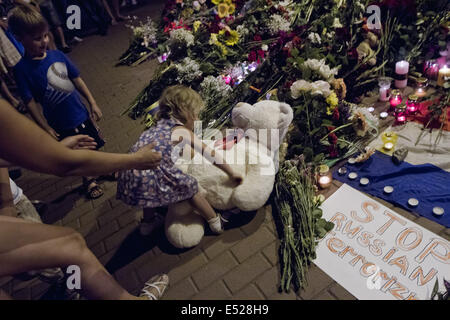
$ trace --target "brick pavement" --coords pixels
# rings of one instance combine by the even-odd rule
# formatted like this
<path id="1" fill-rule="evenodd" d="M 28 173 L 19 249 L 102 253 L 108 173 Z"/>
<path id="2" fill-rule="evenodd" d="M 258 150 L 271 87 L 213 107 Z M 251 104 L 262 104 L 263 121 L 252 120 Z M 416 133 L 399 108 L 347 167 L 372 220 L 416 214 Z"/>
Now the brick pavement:
<path id="1" fill-rule="evenodd" d="M 143 240 L 137 230 L 139 211 L 115 200 L 115 182 L 103 182 L 106 195 L 96 200 L 86 200 L 79 192 L 82 178 L 72 177 L 61 178 L 26 171 L 17 181 L 30 199 L 41 199 L 51 202 L 49 210 L 43 218 L 46 223 L 68 226 L 76 229 L 84 235 L 89 246 L 97 257 L 124 287 L 132 293 L 137 293 L 147 279 L 158 272 L 168 272 L 172 282 L 163 299 L 276 299 L 295 300 L 312 299 L 335 300 L 350 300 L 355 298 L 316 266 L 312 266 L 308 273 L 309 286 L 302 292 L 278 293 L 280 277 L 278 258 L 279 241 L 270 206 L 260 209 L 252 220 L 246 224 L 227 231 L 219 236 L 206 235 L 198 246 L 189 250 L 176 250 L 167 243 L 162 230 L 149 239 Z M 111 28 L 108 37 L 92 36 L 84 40 L 70 55 L 79 67 L 82 75 L 104 113 L 101 127 L 107 140 L 105 151 L 126 152 L 142 131 L 142 123 L 119 115 L 150 80 L 158 62 L 148 61 L 136 68 L 124 67 L 114 67 L 116 60 L 128 45 L 130 32 L 122 24 Z M 5 278 L 0 280 L 0 286 L 9 292 L 17 299 L 39 299 L 50 287 L 39 280 L 22 281 Z M 397 212 L 445 238 L 450 239 L 449 229 L 395 207 Z M 158 18 L 164 0 L 160 0 L 131 13 L 143 17 L 148 16 Z M 341 183 L 335 181 L 325 196 L 331 195 Z M 387 206 L 393 208 L 391 204 L 380 201 Z"/>

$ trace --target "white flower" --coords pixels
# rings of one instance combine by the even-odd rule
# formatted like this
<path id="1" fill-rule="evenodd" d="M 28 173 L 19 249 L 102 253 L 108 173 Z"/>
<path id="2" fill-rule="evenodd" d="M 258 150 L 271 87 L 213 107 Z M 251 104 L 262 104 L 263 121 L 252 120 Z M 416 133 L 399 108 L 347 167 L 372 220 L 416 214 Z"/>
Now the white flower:
<path id="1" fill-rule="evenodd" d="M 207 0 L 199 0 L 200 4 L 204 4 L 206 1 Z"/>
<path id="2" fill-rule="evenodd" d="M 310 82 L 308 82 L 302 79 L 303 80 L 298 80 L 293 83 L 290 88 L 292 98 L 296 99 L 299 98 L 302 92 L 306 92 L 310 91 L 312 87 Z"/>
<path id="3" fill-rule="evenodd" d="M 229 85 L 226 84 L 224 79 L 220 76 L 216 77 L 212 76 L 209 76 L 204 79 L 200 85 L 200 94 L 204 100 L 206 106 L 212 106 L 216 104 L 220 100 L 228 95 L 232 89 Z"/>
<path id="4" fill-rule="evenodd" d="M 248 27 L 243 24 L 242 25 L 238 25 L 236 28 L 236 30 L 239 34 L 239 42 L 241 42 L 245 41 L 245 40 L 248 35 L 250 31 L 249 31 Z"/>
<path id="5" fill-rule="evenodd" d="M 336 17 L 334 20 L 332 27 L 335 28 L 341 28 L 344 26 L 340 23 L 339 18 Z"/>
<path id="6" fill-rule="evenodd" d="M 320 34 L 315 33 L 311 33 L 308 35 L 308 39 L 314 44 L 321 44 L 321 39 L 319 35 Z"/>
<path id="7" fill-rule="evenodd" d="M 126 25 L 132 29 L 133 33 L 136 38 L 142 38 L 143 40 L 142 45 L 146 47 L 150 46 L 149 45 L 157 42 L 157 38 L 156 37 L 157 33 L 157 29 L 153 21 L 149 18 L 146 19 L 148 20 L 144 23 L 141 21 L 139 22 L 139 26 L 130 25 Z"/>
<path id="8" fill-rule="evenodd" d="M 331 90 L 330 85 L 328 82 L 320 80 L 313 83 L 303 80 L 298 80 L 293 83 L 290 88 L 292 98 L 295 99 L 299 98 L 303 92 L 309 92 L 313 95 L 322 95 L 326 98 L 331 94 Z"/>
<path id="9" fill-rule="evenodd" d="M 200 65 L 194 60 L 188 57 L 187 57 L 183 59 L 181 63 L 175 65 L 176 68 L 178 72 L 177 82 L 178 81 L 181 83 L 189 83 L 195 80 L 200 77 L 201 77 L 202 73 L 200 70 Z"/>
<path id="10" fill-rule="evenodd" d="M 268 51 L 268 45 L 267 44 L 263 44 L 261 47 L 261 50 L 266 51 Z"/>
<path id="11" fill-rule="evenodd" d="M 315 81 L 315 82 L 311 84 L 311 94 L 314 95 L 323 95 L 326 99 L 331 93 L 330 85 L 329 83 L 325 81 L 319 80 L 320 81 Z"/>
<path id="12" fill-rule="evenodd" d="M 171 31 L 170 32 L 170 39 L 173 41 L 178 41 L 186 43 L 186 44 L 188 47 L 194 44 L 194 37 L 192 33 L 188 30 L 184 29 L 176 29 Z"/>
<path id="13" fill-rule="evenodd" d="M 276 14 L 275 14 L 270 17 L 268 24 L 267 25 L 267 26 L 271 35 L 275 35 L 279 33 L 279 31 L 290 31 L 290 22 L 280 15 Z"/>
<path id="14" fill-rule="evenodd" d="M 194 9 L 197 11 L 199 11 L 201 9 L 201 5 L 198 1 L 194 1 L 192 4 Z"/>
<path id="15" fill-rule="evenodd" d="M 320 60 L 314 59 L 309 59 L 303 63 L 303 65 L 312 70 L 317 72 L 320 75 L 326 80 L 329 80 L 338 73 L 338 69 L 336 68 L 331 69 L 325 62 L 325 59 Z"/>

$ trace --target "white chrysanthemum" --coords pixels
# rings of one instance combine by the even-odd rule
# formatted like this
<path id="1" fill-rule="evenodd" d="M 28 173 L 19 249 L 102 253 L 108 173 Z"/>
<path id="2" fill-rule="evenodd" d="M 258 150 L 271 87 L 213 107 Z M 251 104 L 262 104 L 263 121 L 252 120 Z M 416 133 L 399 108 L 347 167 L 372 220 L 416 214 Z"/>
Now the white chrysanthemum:
<path id="1" fill-rule="evenodd" d="M 195 80 L 200 77 L 201 77 L 202 73 L 200 70 L 200 65 L 194 60 L 188 57 L 187 57 L 183 59 L 181 63 L 180 63 L 175 66 L 178 72 L 178 75 L 177 80 L 181 83 L 189 83 Z"/>
<path id="2" fill-rule="evenodd" d="M 308 35 L 308 39 L 314 44 L 321 44 L 321 39 L 319 34 L 315 33 L 311 33 Z"/>
<path id="3" fill-rule="evenodd" d="M 143 40 L 142 45 L 148 47 L 149 45 L 157 42 L 157 29 L 154 23 L 151 19 L 152 18 L 147 18 L 147 20 L 144 24 L 141 20 L 139 26 L 128 25 L 126 26 L 131 28 L 133 32 L 133 35 L 137 38 L 142 38 Z"/>
<path id="4" fill-rule="evenodd" d="M 246 37 L 248 36 L 250 32 L 248 28 L 243 24 L 242 25 L 238 25 L 236 28 L 237 33 L 238 31 L 239 37 L 239 41 L 240 43 L 245 41 Z"/>
<path id="5" fill-rule="evenodd" d="M 340 23 L 339 18 L 336 17 L 334 20 L 332 27 L 335 28 L 341 28 L 344 26 Z"/>
<path id="6" fill-rule="evenodd" d="M 224 78 L 220 77 L 209 76 L 204 79 L 200 85 L 200 94 L 205 102 L 206 106 L 211 106 L 215 105 L 219 101 L 226 96 L 227 96 L 232 89 L 229 85 L 226 84 Z"/>
<path id="7" fill-rule="evenodd" d="M 292 98 L 296 99 L 299 98 L 302 92 L 309 92 L 311 89 L 311 83 L 306 81 L 302 79 L 303 80 L 298 80 L 293 83 L 290 88 Z"/>
<path id="8" fill-rule="evenodd" d="M 338 69 L 336 68 L 331 69 L 325 62 L 325 59 L 318 60 L 316 59 L 309 59 L 303 63 L 303 65 L 312 70 L 317 72 L 320 75 L 326 80 L 329 80 L 338 73 Z"/>
<path id="9" fill-rule="evenodd" d="M 291 85 L 290 89 L 292 98 L 296 99 L 300 97 L 303 92 L 309 92 L 313 95 L 322 95 L 326 98 L 331 94 L 331 90 L 330 85 L 328 82 L 320 80 L 312 83 L 304 80 L 298 80 Z"/>
<path id="10" fill-rule="evenodd" d="M 194 44 L 194 37 L 192 33 L 188 30 L 184 29 L 177 29 L 170 31 L 170 39 L 173 40 L 178 41 L 185 42 L 188 47 Z"/>
<path id="11" fill-rule="evenodd" d="M 268 24 L 267 25 L 267 26 L 271 35 L 276 35 L 280 31 L 290 31 L 290 22 L 280 15 L 276 14 L 275 14 L 270 17 Z"/>

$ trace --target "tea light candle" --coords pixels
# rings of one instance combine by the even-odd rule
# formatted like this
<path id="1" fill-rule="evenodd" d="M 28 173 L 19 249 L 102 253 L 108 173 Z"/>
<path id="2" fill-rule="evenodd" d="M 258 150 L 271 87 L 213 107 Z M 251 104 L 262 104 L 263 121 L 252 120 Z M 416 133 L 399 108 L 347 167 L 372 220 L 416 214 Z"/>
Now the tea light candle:
<path id="1" fill-rule="evenodd" d="M 348 178 L 352 180 L 356 179 L 358 175 L 356 174 L 358 173 L 352 172 L 350 174 L 349 172 Z"/>
<path id="2" fill-rule="evenodd" d="M 381 112 L 380 115 L 381 120 L 382 119 L 386 119 L 388 117 L 388 113 L 386 112 Z"/>
<path id="3" fill-rule="evenodd" d="M 439 86 L 443 86 L 446 80 L 446 78 L 450 78 L 450 68 L 447 67 L 447 65 L 443 65 L 445 66 L 439 70 L 438 78 L 437 81 L 437 85 Z"/>
<path id="4" fill-rule="evenodd" d="M 369 184 L 369 179 L 367 178 L 361 178 L 360 180 L 360 184 L 364 186 Z"/>
<path id="5" fill-rule="evenodd" d="M 409 115 L 413 115 L 417 112 L 419 105 L 418 99 L 419 99 L 417 95 L 410 95 L 408 98 L 406 106 L 407 106 L 407 112 Z"/>
<path id="6" fill-rule="evenodd" d="M 374 107 L 369 107 L 367 110 L 371 113 L 373 113 L 375 109 Z"/>
<path id="7" fill-rule="evenodd" d="M 383 190 L 386 194 L 391 194 L 394 190 L 395 189 L 391 186 L 385 186 Z"/>
<path id="8" fill-rule="evenodd" d="M 323 165 L 319 166 L 319 173 L 318 182 L 319 186 L 323 189 L 328 188 L 331 184 L 332 180 L 332 176 L 328 166 L 326 165 Z"/>
<path id="9" fill-rule="evenodd" d="M 395 86 L 398 88 L 405 88 L 407 85 L 407 80 L 409 68 L 409 64 L 408 62 L 403 60 L 396 63 L 395 72 L 396 73 L 395 80 Z"/>
<path id="10" fill-rule="evenodd" d="M 319 183 L 320 187 L 324 188 L 328 186 L 329 186 L 330 182 L 331 184 L 331 179 L 327 176 L 321 176 L 319 179 Z"/>
<path id="11" fill-rule="evenodd" d="M 434 207 L 433 209 L 433 213 L 438 216 L 440 216 L 444 214 L 444 209 L 441 207 Z"/>
<path id="12" fill-rule="evenodd" d="M 391 108 L 395 108 L 397 105 L 401 104 L 403 100 L 401 94 L 402 93 L 398 90 L 392 90 L 392 95 L 389 101 L 390 101 Z"/>
<path id="13" fill-rule="evenodd" d="M 388 142 L 384 144 L 383 148 L 387 150 L 388 150 L 388 151 L 393 149 L 394 145 L 392 142 Z"/>
<path id="14" fill-rule="evenodd" d="M 408 200 L 408 204 L 413 207 L 416 207 L 419 203 L 419 201 L 418 200 L 414 198 L 411 198 Z"/>

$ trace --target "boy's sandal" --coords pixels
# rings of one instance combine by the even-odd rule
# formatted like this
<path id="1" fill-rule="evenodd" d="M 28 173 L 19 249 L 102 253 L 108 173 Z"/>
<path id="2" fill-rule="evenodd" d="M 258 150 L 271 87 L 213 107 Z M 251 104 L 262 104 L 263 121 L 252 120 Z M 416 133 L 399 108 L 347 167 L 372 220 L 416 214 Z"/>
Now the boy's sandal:
<path id="1" fill-rule="evenodd" d="M 141 291 L 140 297 L 145 298 L 149 300 L 159 300 L 163 295 L 169 283 L 169 279 L 168 275 L 164 274 L 158 274 L 153 277 L 146 282 L 144 287 Z"/>
<path id="2" fill-rule="evenodd" d="M 86 196 L 91 199 L 96 199 L 100 197 L 104 194 L 103 190 L 97 183 L 95 179 L 91 179 L 93 180 L 88 180 L 85 184 L 86 192 Z"/>

